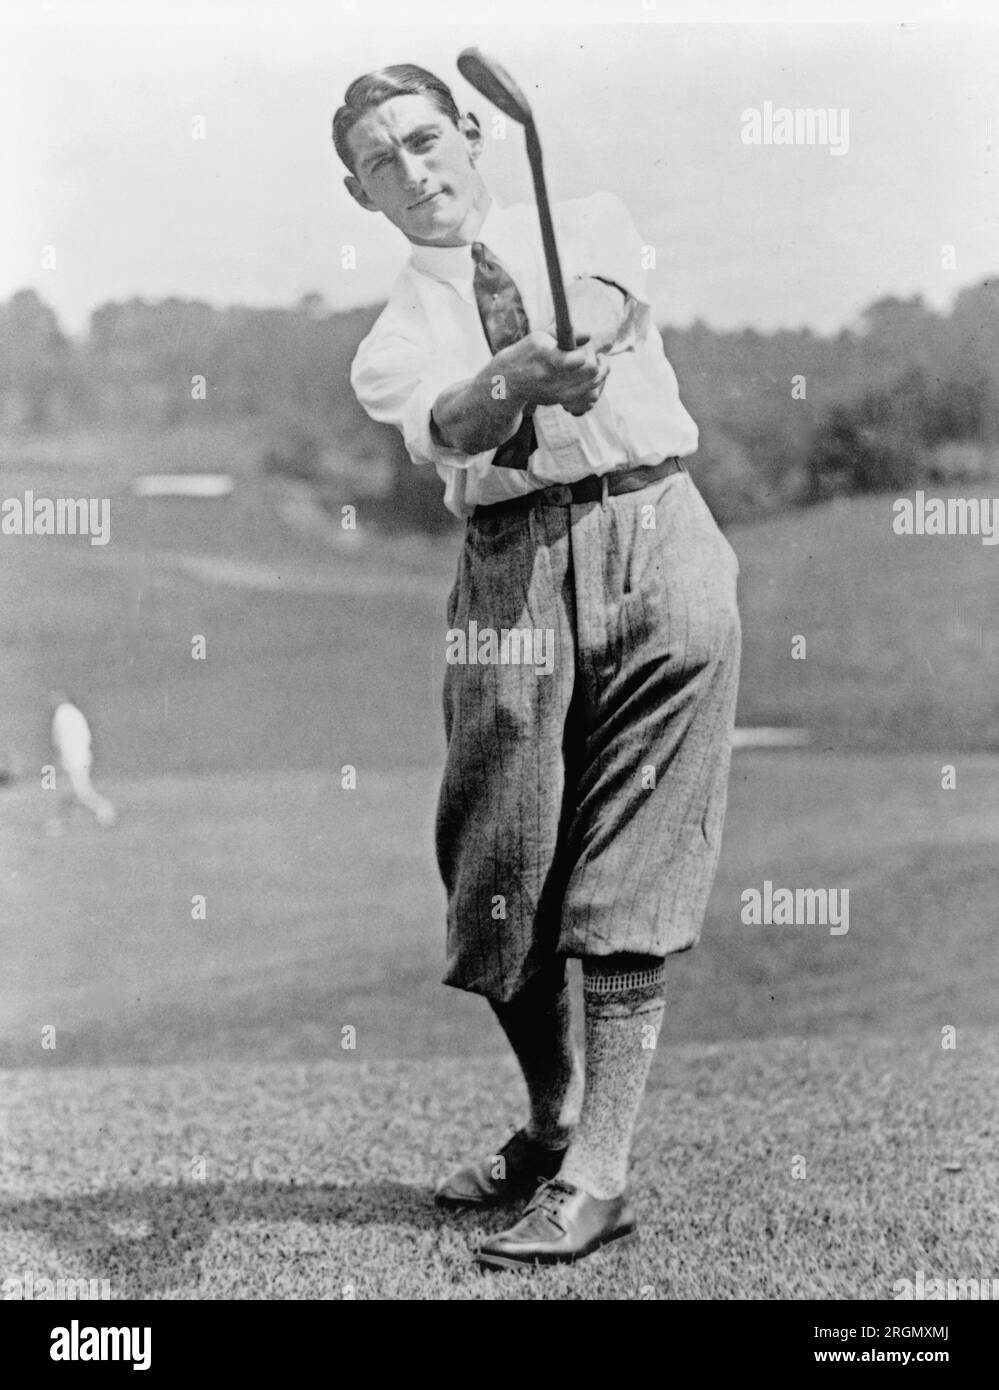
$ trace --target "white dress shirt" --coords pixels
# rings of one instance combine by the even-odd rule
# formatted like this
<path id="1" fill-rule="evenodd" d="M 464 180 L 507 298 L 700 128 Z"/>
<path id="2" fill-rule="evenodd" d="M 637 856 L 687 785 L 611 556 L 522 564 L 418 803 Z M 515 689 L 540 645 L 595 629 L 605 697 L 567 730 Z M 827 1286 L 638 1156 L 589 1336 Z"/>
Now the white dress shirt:
<path id="1" fill-rule="evenodd" d="M 628 314 L 610 356 L 610 373 L 598 402 L 585 416 L 573 417 L 560 406 L 538 406 L 533 414 L 538 445 L 526 471 L 491 466 L 496 449 L 470 455 L 442 445 L 431 432 L 431 409 L 441 391 L 478 373 L 492 358 L 474 297 L 471 247 L 413 247 L 410 259 L 392 288 L 387 306 L 359 347 L 351 368 L 351 384 L 369 416 L 399 428 L 414 464 L 433 464 L 445 484 L 444 503 L 458 517 L 470 516 L 476 506 L 504 500 L 544 486 L 690 454 L 697 450 L 698 428 L 684 408 L 649 305 L 641 238 L 621 200 L 605 192 L 554 206 L 553 212 L 564 280 L 598 276 L 619 286 L 628 295 Z M 554 315 L 536 206 L 528 204 L 505 208 L 491 202 L 477 237 L 509 271 L 520 292 L 531 328 L 552 330 Z"/>

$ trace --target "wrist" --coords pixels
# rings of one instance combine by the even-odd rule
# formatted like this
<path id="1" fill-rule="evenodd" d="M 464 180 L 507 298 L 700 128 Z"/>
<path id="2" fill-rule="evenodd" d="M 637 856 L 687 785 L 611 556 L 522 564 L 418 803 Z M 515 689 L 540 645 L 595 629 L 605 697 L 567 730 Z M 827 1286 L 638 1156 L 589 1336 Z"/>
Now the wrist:
<path id="1" fill-rule="evenodd" d="M 491 399 L 500 402 L 517 411 L 522 411 L 531 401 L 529 383 L 516 355 L 515 346 L 499 350 L 486 368 L 487 384 Z"/>

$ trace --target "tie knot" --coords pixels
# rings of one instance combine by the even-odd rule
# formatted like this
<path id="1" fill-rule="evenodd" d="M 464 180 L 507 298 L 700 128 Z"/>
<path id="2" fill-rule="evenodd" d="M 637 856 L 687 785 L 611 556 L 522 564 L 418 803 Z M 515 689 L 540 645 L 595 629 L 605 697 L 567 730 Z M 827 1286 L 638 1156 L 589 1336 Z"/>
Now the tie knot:
<path id="1" fill-rule="evenodd" d="M 478 265 L 487 262 L 491 259 L 488 249 L 483 242 L 475 241 L 471 246 L 473 261 Z"/>

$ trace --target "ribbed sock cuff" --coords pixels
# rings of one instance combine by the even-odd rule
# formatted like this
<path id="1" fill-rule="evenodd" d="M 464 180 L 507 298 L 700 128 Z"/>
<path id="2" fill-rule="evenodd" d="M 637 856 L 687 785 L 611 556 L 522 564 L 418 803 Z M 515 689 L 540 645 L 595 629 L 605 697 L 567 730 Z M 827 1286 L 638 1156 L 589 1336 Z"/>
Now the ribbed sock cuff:
<path id="1" fill-rule="evenodd" d="M 666 975 L 665 962 L 659 962 L 647 968 L 620 973 L 608 974 L 601 971 L 589 971 L 584 960 L 583 973 L 583 984 L 584 994 L 603 995 L 639 989 L 664 986 Z"/>
<path id="2" fill-rule="evenodd" d="M 657 1011 L 662 1007 L 666 986 L 665 961 L 657 957 L 583 958 L 584 1009 L 588 1017 L 627 1018 Z"/>

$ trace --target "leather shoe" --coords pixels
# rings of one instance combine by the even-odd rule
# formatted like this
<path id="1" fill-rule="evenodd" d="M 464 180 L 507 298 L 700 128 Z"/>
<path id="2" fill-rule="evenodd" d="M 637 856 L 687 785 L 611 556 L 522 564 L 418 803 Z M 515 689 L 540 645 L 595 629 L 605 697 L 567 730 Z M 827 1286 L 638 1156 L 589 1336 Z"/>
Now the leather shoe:
<path id="1" fill-rule="evenodd" d="M 627 1193 L 608 1199 L 600 1199 L 556 1177 L 542 1183 L 515 1226 L 484 1241 L 475 1255 L 479 1263 L 489 1268 L 518 1268 L 538 1264 L 573 1263 L 610 1242 L 636 1237 L 636 1221 Z"/>
<path id="2" fill-rule="evenodd" d="M 558 1172 L 567 1148 L 550 1149 L 531 1139 L 523 1129 L 517 1131 L 497 1153 L 460 1169 L 439 1185 L 435 1194 L 435 1202 L 440 1206 L 449 1208 L 494 1206 L 521 1199 L 533 1191 L 540 1180 L 551 1177 Z"/>

